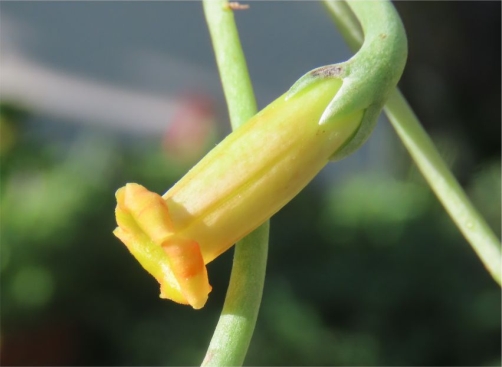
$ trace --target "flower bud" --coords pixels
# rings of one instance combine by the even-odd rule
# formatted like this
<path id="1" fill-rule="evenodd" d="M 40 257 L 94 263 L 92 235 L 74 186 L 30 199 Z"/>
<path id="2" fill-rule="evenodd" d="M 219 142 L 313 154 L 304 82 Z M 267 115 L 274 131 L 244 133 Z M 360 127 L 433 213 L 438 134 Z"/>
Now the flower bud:
<path id="1" fill-rule="evenodd" d="M 122 240 L 144 268 L 154 276 L 161 285 L 161 296 L 199 309 L 203 306 L 211 289 L 209 284 L 205 265 L 222 253 L 273 215 L 302 190 L 328 162 L 331 156 L 348 142 L 356 133 L 361 123 L 363 111 L 346 112 L 342 118 L 333 117 L 319 125 L 321 116 L 340 88 L 343 81 L 336 78 L 321 78 L 286 98 L 287 94 L 280 97 L 228 136 L 210 152 L 162 197 L 149 191 L 137 184 L 129 184 L 117 191 L 117 204 L 116 214 L 118 226 L 114 234 Z"/>

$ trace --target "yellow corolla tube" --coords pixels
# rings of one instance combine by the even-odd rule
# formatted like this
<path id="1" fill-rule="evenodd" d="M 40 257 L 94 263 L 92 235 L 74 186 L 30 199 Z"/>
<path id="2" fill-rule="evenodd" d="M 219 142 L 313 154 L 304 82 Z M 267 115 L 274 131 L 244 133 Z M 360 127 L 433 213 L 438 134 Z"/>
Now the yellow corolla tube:
<path id="1" fill-rule="evenodd" d="M 306 186 L 327 163 L 331 157 L 356 135 L 363 118 L 364 110 L 350 113 L 319 123 L 322 115 L 341 87 L 343 80 L 331 77 L 318 79 L 292 95 L 284 94 L 227 137 L 209 153 L 163 196 L 151 192 L 137 184 L 128 184 L 116 191 L 117 202 L 116 215 L 118 226 L 114 233 L 128 248 L 145 269 L 152 274 L 161 286 L 161 297 L 199 309 L 204 306 L 211 290 L 205 265 L 210 262 L 277 212 Z"/>

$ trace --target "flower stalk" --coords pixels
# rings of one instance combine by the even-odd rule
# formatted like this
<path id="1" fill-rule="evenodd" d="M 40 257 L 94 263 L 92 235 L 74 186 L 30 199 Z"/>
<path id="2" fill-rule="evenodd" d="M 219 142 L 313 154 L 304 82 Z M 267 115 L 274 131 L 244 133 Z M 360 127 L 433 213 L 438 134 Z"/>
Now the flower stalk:
<path id="1" fill-rule="evenodd" d="M 500 241 L 471 202 L 458 182 L 444 161 L 413 111 L 400 91 L 396 88 L 391 93 L 385 107 L 385 111 L 392 125 L 431 188 L 438 198 L 460 231 L 464 236 L 480 259 L 484 266 L 496 282 L 501 285 L 502 254 Z M 348 2 L 333 0 L 325 0 L 325 3 L 342 35 L 352 49 L 357 50 L 363 42 L 363 34 L 361 26 L 357 21 L 352 2 Z"/>
<path id="2" fill-rule="evenodd" d="M 204 366 L 237 366 L 243 364 L 255 327 L 261 302 L 265 278 L 268 250 L 269 220 L 260 226 L 236 244 L 231 275 L 226 297 L 222 312 L 202 364 Z M 210 1 L 203 1 L 204 11 L 211 37 L 218 67 L 229 112 L 231 124 L 234 130 L 239 127 L 256 113 L 257 107 L 251 83 L 233 14 L 229 9 L 227 0 Z"/>

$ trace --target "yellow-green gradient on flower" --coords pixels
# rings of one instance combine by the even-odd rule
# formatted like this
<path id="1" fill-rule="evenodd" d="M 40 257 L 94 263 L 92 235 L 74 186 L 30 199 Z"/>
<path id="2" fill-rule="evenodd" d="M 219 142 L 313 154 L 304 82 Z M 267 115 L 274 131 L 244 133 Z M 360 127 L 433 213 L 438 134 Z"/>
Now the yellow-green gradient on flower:
<path id="1" fill-rule="evenodd" d="M 340 118 L 334 117 L 327 123 L 320 125 L 319 120 L 325 109 L 340 88 L 342 81 L 335 78 L 321 78 L 286 100 L 286 94 L 280 97 L 231 134 L 210 152 L 162 197 L 136 184 L 128 184 L 117 191 L 117 204 L 116 214 L 118 226 L 114 234 L 123 241 L 142 266 L 155 277 L 161 286 L 161 297 L 192 306 L 197 309 L 204 306 L 211 288 L 209 284 L 205 265 L 222 253 L 273 215 L 303 189 L 328 162 L 330 157 L 352 137 L 360 125 L 364 111 L 358 111 Z"/>

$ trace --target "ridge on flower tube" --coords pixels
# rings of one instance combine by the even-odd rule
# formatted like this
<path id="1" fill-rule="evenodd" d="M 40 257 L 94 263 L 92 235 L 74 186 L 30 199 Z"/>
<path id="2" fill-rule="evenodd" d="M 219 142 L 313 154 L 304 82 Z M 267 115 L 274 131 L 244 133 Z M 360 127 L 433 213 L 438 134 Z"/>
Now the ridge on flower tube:
<path id="1" fill-rule="evenodd" d="M 364 26 L 364 42 L 356 54 L 348 61 L 315 69 L 304 75 L 285 93 L 228 136 L 210 152 L 162 197 L 136 184 L 129 184 L 117 191 L 117 205 L 116 214 L 118 226 L 114 233 L 121 239 L 146 270 L 152 274 L 161 285 L 161 296 L 200 309 L 206 302 L 211 288 L 208 281 L 206 265 L 273 215 L 302 190 L 330 160 L 339 160 L 357 150 L 369 137 L 387 97 L 396 85 L 403 71 L 407 54 L 407 41 L 402 23 L 390 2 L 349 2 L 348 5 Z"/>
<path id="2" fill-rule="evenodd" d="M 163 196 L 153 193 L 138 184 L 128 184 L 116 192 L 117 202 L 116 215 L 118 227 L 114 232 L 141 264 L 161 285 L 160 297 L 191 306 L 196 309 L 203 307 L 211 290 L 208 279 L 206 265 L 277 212 L 304 188 L 328 162 L 334 153 L 350 141 L 360 127 L 364 111 L 355 111 L 340 118 L 335 116 L 326 123 L 318 124 L 321 116 L 342 85 L 340 78 L 319 78 L 291 96 L 284 94 L 228 136 L 209 153 Z"/>

